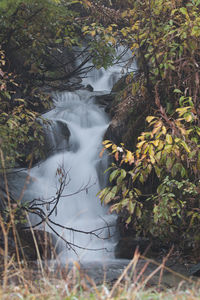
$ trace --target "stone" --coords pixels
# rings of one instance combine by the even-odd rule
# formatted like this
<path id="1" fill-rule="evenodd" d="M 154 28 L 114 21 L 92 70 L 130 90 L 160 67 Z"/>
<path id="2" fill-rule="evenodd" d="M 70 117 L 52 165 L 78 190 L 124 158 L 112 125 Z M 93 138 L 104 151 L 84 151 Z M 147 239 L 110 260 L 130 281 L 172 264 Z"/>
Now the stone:
<path id="1" fill-rule="evenodd" d="M 138 248 L 138 249 L 141 254 L 146 251 L 150 244 L 150 242 L 148 239 L 140 237 L 136 238 L 132 237 L 125 237 L 121 238 L 116 246 L 115 251 L 115 257 L 118 258 L 128 259 L 132 259 L 134 255 L 136 249 Z"/>
<path id="2" fill-rule="evenodd" d="M 197 264 L 193 266 L 189 269 L 189 273 L 190 275 L 200 277 L 200 263 Z"/>
<path id="3" fill-rule="evenodd" d="M 57 239 L 55 235 L 51 233 L 44 230 L 36 229 L 33 230 L 33 234 L 30 229 L 26 229 L 26 230 L 21 229 L 18 233 L 20 240 L 21 245 L 21 249 L 20 251 L 22 255 L 24 253 L 26 259 L 29 260 L 37 260 L 38 258 L 37 248 L 38 248 L 41 259 L 51 259 L 55 258 L 58 253 L 60 252 L 61 248 L 60 244 L 58 242 L 57 244 Z M 37 247 L 36 247 L 34 239 L 34 236 L 37 243 Z"/>
<path id="4" fill-rule="evenodd" d="M 89 84 L 84 88 L 87 90 L 91 92 L 93 92 L 94 88 Z"/>
<path id="5" fill-rule="evenodd" d="M 118 80 L 114 85 L 112 89 L 112 92 L 116 93 L 120 92 L 127 86 L 126 81 L 126 77 L 128 76 L 124 76 Z"/>
<path id="6" fill-rule="evenodd" d="M 111 93 L 110 94 L 100 95 L 96 95 L 95 98 L 95 102 L 99 105 L 104 107 L 106 112 L 109 113 L 111 108 L 111 105 L 114 100 L 115 96 L 115 94 Z"/>
<path id="7" fill-rule="evenodd" d="M 55 235 L 49 232 L 42 230 L 38 229 L 34 229 L 33 232 L 29 229 L 16 229 L 18 246 L 18 252 L 20 256 L 20 259 L 24 259 L 28 261 L 38 260 L 38 250 L 41 259 L 51 259 L 55 258 L 57 254 L 61 251 L 61 243 L 58 243 L 57 239 Z M 12 228 L 10 231 L 8 238 L 8 257 L 16 256 L 16 247 L 13 235 Z M 4 239 L 3 234 L 0 229 L 0 255 L 4 255 Z M 37 245 L 36 247 L 33 235 L 33 233 L 35 238 Z"/>

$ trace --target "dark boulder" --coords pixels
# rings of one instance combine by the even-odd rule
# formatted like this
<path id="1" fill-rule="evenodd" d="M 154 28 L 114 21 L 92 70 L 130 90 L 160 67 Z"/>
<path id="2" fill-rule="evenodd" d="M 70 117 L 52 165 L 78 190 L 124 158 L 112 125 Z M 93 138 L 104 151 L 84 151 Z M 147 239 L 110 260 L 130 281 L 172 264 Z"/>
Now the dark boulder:
<path id="1" fill-rule="evenodd" d="M 112 102 L 113 102 L 115 98 L 115 94 L 111 93 L 110 94 L 98 95 L 95 96 L 95 102 L 99 105 L 104 107 L 106 112 L 109 113 L 110 113 L 111 108 L 112 106 Z"/>
<path id="2" fill-rule="evenodd" d="M 57 239 L 55 235 L 49 232 L 42 230 L 36 229 L 32 231 L 28 229 L 24 230 L 20 230 L 18 233 L 20 240 L 21 245 L 20 250 L 21 253 L 24 253 L 26 259 L 29 260 L 34 260 L 38 259 L 38 255 L 37 251 L 38 249 L 41 259 L 51 259 L 55 258 L 58 253 L 60 252 L 61 248 L 59 243 L 57 243 Z"/>
<path id="3" fill-rule="evenodd" d="M 141 254 L 145 252 L 149 247 L 151 243 L 150 242 L 148 239 L 139 237 L 138 238 L 128 237 L 124 237 L 120 239 L 116 246 L 115 251 L 115 257 L 118 258 L 128 259 L 132 259 L 134 255 L 136 249 L 138 249 Z"/>
<path id="4" fill-rule="evenodd" d="M 30 229 L 23 230 L 23 229 L 16 229 L 17 236 L 16 234 L 17 240 L 17 246 L 15 243 L 12 230 L 11 228 L 8 238 L 8 256 L 11 257 L 17 254 L 17 249 L 21 259 L 26 259 L 24 260 L 31 261 L 36 260 L 40 257 L 42 259 L 53 259 L 58 255 L 62 248 L 60 242 L 59 244 L 55 235 L 49 232 L 42 230 L 36 229 L 31 231 Z M 4 255 L 4 238 L 2 233 L 0 230 L 0 255 Z"/>
<path id="5" fill-rule="evenodd" d="M 49 124 L 45 126 L 45 132 L 44 147 L 43 151 L 45 154 L 45 158 L 47 158 L 55 153 L 61 152 L 69 148 L 69 144 L 70 132 L 68 128 L 67 124 L 59 120 L 55 120 L 57 121 L 51 121 L 50 124 Z"/>
<path id="6" fill-rule="evenodd" d="M 189 269 L 189 275 L 200 277 L 200 263 L 197 264 L 193 266 Z"/>

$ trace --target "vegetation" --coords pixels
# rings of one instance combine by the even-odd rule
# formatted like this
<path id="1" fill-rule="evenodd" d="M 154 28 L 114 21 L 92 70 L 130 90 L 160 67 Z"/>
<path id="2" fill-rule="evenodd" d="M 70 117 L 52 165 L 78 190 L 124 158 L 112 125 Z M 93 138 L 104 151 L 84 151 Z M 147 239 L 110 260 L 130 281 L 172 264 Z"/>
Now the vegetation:
<path id="1" fill-rule="evenodd" d="M 145 1 L 126 1 L 125 6 L 119 6 L 118 1 L 113 1 L 114 7 L 110 6 L 101 10 L 96 10 L 97 22 L 87 25 L 83 30 L 94 37 L 96 43 L 102 43 L 113 45 L 121 44 L 130 48 L 133 55 L 138 61 L 139 73 L 136 77 L 132 72 L 126 75 L 127 86 L 121 94 L 121 102 L 118 107 L 127 99 L 135 104 L 138 100 L 146 105 L 146 125 L 141 126 L 141 130 L 136 139 L 129 135 L 125 140 L 132 148 L 127 149 L 123 139 L 121 146 L 109 141 L 104 141 L 104 149 L 110 149 L 115 163 L 112 164 L 110 178 L 111 186 L 104 189 L 99 196 L 104 203 L 111 203 L 111 211 L 116 211 L 123 216 L 124 222 L 134 229 L 137 234 L 147 236 L 151 238 L 157 237 L 163 242 L 177 243 L 181 249 L 191 248 L 197 252 L 200 246 L 199 229 L 199 172 L 200 162 L 199 149 L 200 145 L 199 108 L 199 81 L 200 47 L 199 43 L 200 27 L 199 19 L 200 5 L 199 0 L 183 1 L 143 0 Z M 87 1 L 90 10 L 103 5 L 93 1 Z M 127 118 L 131 118 L 132 111 L 126 111 Z M 136 141 L 131 145 L 131 139 Z M 107 12 L 103 18 L 103 11 Z M 128 126 L 133 126 L 131 121 Z M 106 0 L 102 3 L 106 5 Z"/>
<path id="2" fill-rule="evenodd" d="M 47 0 L 39 1 L 21 0 L 17 1 L 9 0 L 3 0 L 0 4 L 0 97 L 0 124 L 1 146 L 5 158 L 6 168 L 11 167 L 17 164 L 26 165 L 32 160 L 37 161 L 41 156 L 41 146 L 44 141 L 41 124 L 39 117 L 41 113 L 49 108 L 51 104 L 49 95 L 43 93 L 40 87 L 51 85 L 53 81 L 70 79 L 71 74 L 68 68 L 69 63 L 73 64 L 73 61 L 63 63 L 63 59 L 59 59 L 58 53 L 60 53 L 66 46 L 69 52 L 71 47 L 78 44 L 78 25 L 75 24 L 74 19 L 77 13 L 70 10 L 70 5 L 77 1 L 51 1 Z"/>
<path id="3" fill-rule="evenodd" d="M 114 48 L 122 45 L 132 51 L 132 60 L 136 58 L 138 65 L 137 74 L 130 72 L 125 73 L 126 86 L 118 98 L 117 108 L 124 107 L 125 102 L 130 102 L 133 107 L 146 106 L 136 137 L 129 133 L 135 131 L 137 122 L 132 122 L 137 113 L 134 109 L 124 111 L 128 121 L 125 134 L 119 145 L 109 140 L 104 141 L 104 150 L 108 149 L 114 160 L 110 168 L 110 185 L 100 192 L 101 201 L 111 206 L 110 210 L 115 211 L 123 218 L 124 226 L 131 228 L 139 235 L 155 238 L 170 245 L 174 243 L 182 250 L 190 250 L 199 260 L 200 238 L 199 192 L 200 188 L 200 126 L 199 91 L 200 39 L 200 0 L 194 0 L 134 0 L 81 0 L 1 0 L 0 5 L 0 166 L 4 178 L 6 194 L 8 199 L 6 210 L 0 216 L 1 237 L 4 249 L 0 246 L 1 268 L 3 286 L 0 293 L 2 299 L 68 299 L 175 299 L 199 299 L 199 288 L 188 288 L 184 294 L 179 291 L 162 292 L 158 290 L 144 291 L 153 274 L 142 280 L 143 270 L 132 279 L 127 277 L 126 270 L 111 288 L 105 285 L 97 287 L 91 279 L 85 278 L 76 270 L 64 276 L 60 281 L 54 277 L 52 283 L 46 279 L 50 274 L 45 274 L 39 251 L 37 253 L 41 270 L 39 277 L 34 281 L 36 274 L 29 280 L 28 265 L 21 262 L 16 226 L 20 216 L 24 220 L 27 211 L 32 208 L 13 203 L 9 195 L 6 170 L 16 165 L 27 166 L 41 157 L 41 146 L 44 141 L 40 114 L 51 106 L 50 96 L 42 91 L 43 86 L 57 87 L 62 80 L 69 82 L 71 77 L 80 73 L 84 64 L 77 68 L 73 64 L 75 55 L 72 46 L 80 46 L 83 36 L 88 40 L 88 54 L 85 63 L 91 56 L 96 67 L 106 67 L 112 64 L 116 54 Z M 59 55 L 65 48 L 73 59 L 64 63 L 59 59 Z M 14 255 L 9 256 L 9 246 L 10 232 L 15 242 L 16 250 Z M 20 287 L 8 287 L 8 283 L 17 283 Z M 50 214 L 40 216 L 42 222 L 48 218 Z M 132 265 L 136 266 L 138 256 L 132 260 Z M 57 203 L 59 195 L 51 201 Z M 162 266 L 157 269 L 162 276 Z M 64 270 L 60 270 L 59 276 L 63 275 Z M 15 255 L 18 263 L 16 268 Z"/>
<path id="4" fill-rule="evenodd" d="M 104 148 L 110 150 L 114 161 L 111 167 L 110 184 L 99 194 L 102 202 L 111 204 L 111 211 L 115 211 L 123 217 L 125 225 L 134 229 L 137 234 L 159 239 L 165 243 L 177 243 L 180 249 L 191 249 L 197 253 L 200 248 L 199 231 L 200 227 L 199 204 L 200 176 L 200 161 L 199 90 L 200 76 L 199 72 L 200 58 L 200 0 L 175 0 L 171 1 L 155 0 L 130 1 L 90 0 L 77 1 L 69 0 L 17 0 L 2 0 L 0 4 L 0 146 L 2 153 L 1 168 L 5 169 L 18 165 L 26 165 L 39 158 L 41 154 L 38 145 L 42 145 L 44 141 L 39 115 L 51 105 L 50 97 L 41 91 L 43 85 L 55 86 L 51 83 L 69 79 L 82 69 L 73 66 L 73 59 L 62 64 L 59 59 L 59 53 L 66 49 L 72 56 L 72 46 L 80 46 L 83 36 L 88 39 L 89 53 L 86 62 L 91 56 L 96 67 L 106 67 L 112 64 L 115 54 L 114 48 L 122 45 L 132 51 L 132 60 L 136 58 L 138 65 L 137 74 L 130 72 L 125 74 L 126 87 L 120 94 L 119 109 L 126 100 L 138 107 L 146 105 L 139 132 L 135 138 L 128 133 L 135 130 L 135 123 L 131 122 L 137 113 L 132 110 L 125 111 L 128 121 L 126 138 L 122 137 L 122 143 L 118 145 L 113 141 L 104 140 Z"/>
<path id="5" fill-rule="evenodd" d="M 149 261 L 146 262 L 143 269 L 138 272 L 137 267 L 139 255 L 135 254 L 134 258 L 124 270 L 120 277 L 111 285 L 107 281 L 106 274 L 104 274 L 104 281 L 98 285 L 87 274 L 83 274 L 80 266 L 76 261 L 70 269 L 68 266 L 62 266 L 52 270 L 48 265 L 41 265 L 41 268 L 31 270 L 21 265 L 20 269 L 17 269 L 14 263 L 9 262 L 11 269 L 9 274 L 7 283 L 4 282 L 0 290 L 1 299 L 76 299 L 142 299 L 195 299 L 199 299 L 199 284 L 181 275 L 176 274 L 172 271 L 172 275 L 178 276 L 179 281 L 182 280 L 178 288 L 168 289 L 166 290 L 165 284 L 163 282 L 163 272 L 165 268 L 163 264 L 156 266 L 155 271 L 147 275 L 145 273 L 145 269 L 148 267 Z M 157 273 L 157 282 L 154 277 Z"/>

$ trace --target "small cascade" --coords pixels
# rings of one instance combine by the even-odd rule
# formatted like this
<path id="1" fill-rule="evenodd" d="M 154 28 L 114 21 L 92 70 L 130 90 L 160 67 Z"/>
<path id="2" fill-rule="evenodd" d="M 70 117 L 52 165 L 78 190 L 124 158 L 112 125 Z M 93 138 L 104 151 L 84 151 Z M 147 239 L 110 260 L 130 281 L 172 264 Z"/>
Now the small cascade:
<path id="1" fill-rule="evenodd" d="M 109 124 L 109 120 L 103 109 L 95 104 L 95 95 L 109 93 L 114 83 L 120 76 L 121 66 L 115 66 L 107 70 L 93 70 L 83 82 L 85 85 L 91 84 L 97 92 L 90 92 L 86 90 L 81 90 L 73 92 L 58 92 L 53 95 L 55 108 L 43 116 L 52 122 L 50 128 L 47 128 L 47 138 L 48 142 L 53 149 L 58 149 L 58 151 L 53 153 L 49 158 L 38 166 L 31 169 L 31 176 L 35 178 L 34 182 L 31 187 L 27 192 L 30 197 L 37 199 L 51 199 L 57 195 L 59 189 L 62 172 L 66 173 L 66 183 L 56 209 L 58 215 L 52 214 L 50 217 L 52 221 L 63 227 L 55 227 L 51 224 L 60 236 L 60 240 L 66 240 L 61 256 L 61 260 L 78 260 L 85 261 L 106 260 L 114 257 L 114 241 L 112 237 L 116 216 L 109 214 L 108 208 L 101 205 L 97 195 L 100 189 L 105 186 L 105 178 L 104 171 L 107 166 L 107 158 L 105 154 L 102 158 L 98 157 L 102 147 L 101 143 L 105 132 Z M 63 132 L 66 132 L 66 137 L 63 141 Z M 36 221 L 32 218 L 33 223 Z M 58 169 L 63 171 L 59 172 Z"/>
<path id="2" fill-rule="evenodd" d="M 80 259 L 88 258 L 88 253 L 87 249 L 91 249 L 89 255 L 90 260 L 108 256 L 109 250 L 109 244 L 105 239 L 109 237 L 110 231 L 107 224 L 112 225 L 114 217 L 109 215 L 106 209 L 101 205 L 99 200 L 96 195 L 101 187 L 99 183 L 98 167 L 102 159 L 98 158 L 101 150 L 101 142 L 105 131 L 108 125 L 108 119 L 103 110 L 94 104 L 94 99 L 90 92 L 82 90 L 77 92 L 71 93 L 66 92 L 62 93 L 58 93 L 54 95 L 55 103 L 55 109 L 45 115 L 47 119 L 52 120 L 55 128 L 55 122 L 62 122 L 68 129 L 70 133 L 67 150 L 63 148 L 61 152 L 50 157 L 38 167 L 32 169 L 31 174 L 36 180 L 32 189 L 38 192 L 33 196 L 48 199 L 56 195 L 59 187 L 59 178 L 56 174 L 59 167 L 68 173 L 67 181 L 69 181 L 64 188 L 62 195 L 57 207 L 57 216 L 52 216 L 53 221 L 67 227 L 80 231 L 76 232 L 72 230 L 65 230 L 61 228 L 56 228 L 56 231 L 69 243 L 66 251 L 64 250 L 62 256 L 70 258 L 77 259 L 77 254 Z M 55 136 L 52 141 L 56 140 L 57 132 L 56 127 L 54 132 Z M 96 230 L 94 235 L 88 233 Z M 104 230 L 97 230 L 100 228 L 104 228 Z M 106 164 L 105 160 L 102 164 Z"/>

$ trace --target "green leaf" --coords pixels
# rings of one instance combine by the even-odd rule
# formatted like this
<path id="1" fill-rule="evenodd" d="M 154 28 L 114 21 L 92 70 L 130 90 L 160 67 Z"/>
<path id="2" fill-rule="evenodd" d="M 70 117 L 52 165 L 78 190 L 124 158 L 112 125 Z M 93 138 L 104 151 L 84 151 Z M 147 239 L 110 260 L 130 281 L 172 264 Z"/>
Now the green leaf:
<path id="1" fill-rule="evenodd" d="M 168 170 L 170 170 L 173 164 L 173 162 L 171 158 L 172 157 L 168 157 L 166 162 L 166 166 Z"/>
<path id="2" fill-rule="evenodd" d="M 111 173 L 109 179 L 111 183 L 115 178 L 116 178 L 120 171 L 118 170 L 119 169 L 115 170 Z"/>
<path id="3" fill-rule="evenodd" d="M 190 153 L 190 149 L 186 143 L 185 141 L 181 140 L 181 144 L 184 148 L 186 151 L 186 152 Z"/>
<path id="4" fill-rule="evenodd" d="M 113 193 L 110 191 L 103 200 L 103 201 L 105 205 L 109 203 L 109 201 L 110 203 L 113 198 Z"/>
<path id="5" fill-rule="evenodd" d="M 137 206 L 136 209 L 136 216 L 139 218 L 141 218 L 142 212 L 139 206 Z"/>
<path id="6" fill-rule="evenodd" d="M 121 174 L 118 178 L 117 180 L 117 184 L 120 184 L 126 176 L 127 173 L 126 172 L 124 169 L 121 169 Z"/>
<path id="7" fill-rule="evenodd" d="M 154 167 L 157 177 L 160 178 L 161 176 L 161 170 L 158 166 L 154 165 Z"/>
<path id="8" fill-rule="evenodd" d="M 128 210 L 131 215 L 135 212 L 134 211 L 136 205 L 135 201 L 134 204 L 130 199 L 128 206 Z"/>
<path id="9" fill-rule="evenodd" d="M 187 9 L 185 7 L 181 7 L 180 10 L 181 13 L 186 16 L 188 15 Z"/>
<path id="10" fill-rule="evenodd" d="M 127 220 L 126 221 L 127 224 L 131 224 L 130 223 L 132 219 L 132 216 L 129 216 Z"/>

